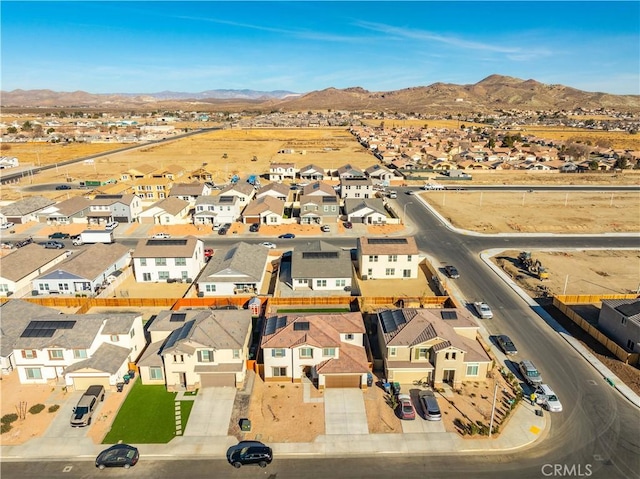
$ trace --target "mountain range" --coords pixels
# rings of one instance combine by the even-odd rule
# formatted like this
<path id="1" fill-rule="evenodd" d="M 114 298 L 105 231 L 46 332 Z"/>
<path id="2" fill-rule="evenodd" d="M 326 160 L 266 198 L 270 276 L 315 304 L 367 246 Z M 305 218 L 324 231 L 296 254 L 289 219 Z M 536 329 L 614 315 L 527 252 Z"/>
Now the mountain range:
<path id="1" fill-rule="evenodd" d="M 284 90 L 272 91 L 236 90 L 209 90 L 197 93 L 166 91 L 146 94 L 134 93 L 94 94 L 82 91 L 70 92 L 57 92 L 50 90 L 17 90 L 0 92 L 0 106 L 13 109 L 54 108 L 85 108 L 111 110 L 123 110 L 178 109 L 196 111 L 239 111 L 243 110 L 262 111 L 299 111 L 316 110 L 383 111 L 410 113 L 475 112 L 488 112 L 500 109 L 539 110 L 569 110 L 577 108 L 594 109 L 602 108 L 635 112 L 640 111 L 640 95 L 616 95 L 598 92 L 588 92 L 557 84 L 544 84 L 532 79 L 526 80 L 500 75 L 492 75 L 474 84 L 462 85 L 440 82 L 429 85 L 375 93 L 359 87 L 341 89 L 329 88 L 302 94 Z"/>

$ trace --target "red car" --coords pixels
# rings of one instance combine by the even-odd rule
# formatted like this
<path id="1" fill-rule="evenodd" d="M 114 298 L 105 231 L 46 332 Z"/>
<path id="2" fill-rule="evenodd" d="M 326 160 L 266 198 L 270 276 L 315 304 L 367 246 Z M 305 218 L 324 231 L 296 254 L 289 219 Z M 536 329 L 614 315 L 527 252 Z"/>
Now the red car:
<path id="1" fill-rule="evenodd" d="M 416 412 L 411 400 L 410 396 L 406 394 L 398 394 L 399 406 L 399 411 L 400 419 L 407 420 L 415 420 L 416 416 Z"/>
<path id="2" fill-rule="evenodd" d="M 204 256 L 207 261 L 213 256 L 214 252 L 214 250 L 209 248 L 204 250 Z"/>
<path id="3" fill-rule="evenodd" d="M 346 229 L 351 229 L 352 227 L 352 223 L 350 222 L 344 222 L 343 225 Z"/>

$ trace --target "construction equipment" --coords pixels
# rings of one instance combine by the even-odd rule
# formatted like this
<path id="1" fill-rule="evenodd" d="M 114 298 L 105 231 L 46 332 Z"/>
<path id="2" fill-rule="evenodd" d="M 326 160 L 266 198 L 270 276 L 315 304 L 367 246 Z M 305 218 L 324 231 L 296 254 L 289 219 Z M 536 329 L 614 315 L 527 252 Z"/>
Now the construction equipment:
<path id="1" fill-rule="evenodd" d="M 532 258 L 531 252 L 524 251 L 519 254 L 518 259 L 521 267 L 531 274 L 536 276 L 539 280 L 545 280 L 549 278 L 549 274 L 546 268 L 542 264 L 540 260 Z"/>

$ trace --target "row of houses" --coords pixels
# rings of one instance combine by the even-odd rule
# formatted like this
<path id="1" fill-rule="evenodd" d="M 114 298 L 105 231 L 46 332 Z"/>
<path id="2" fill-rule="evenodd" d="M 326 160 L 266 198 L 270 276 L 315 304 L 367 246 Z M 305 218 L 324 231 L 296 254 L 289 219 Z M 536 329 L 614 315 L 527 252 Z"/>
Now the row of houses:
<path id="1" fill-rule="evenodd" d="M 142 315 L 135 313 L 62 314 L 57 310 L 21 300 L 9 300 L 0 309 L 3 319 L 0 355 L 3 372 L 17 371 L 21 384 L 51 383 L 82 390 L 92 383 L 112 387 L 121 382 L 135 361 L 143 384 L 159 384 L 171 391 L 218 386 L 241 387 L 245 379 L 253 331 L 251 312 L 246 309 L 229 310 L 197 309 L 161 311 L 143 327 Z M 427 379 L 436 386 L 446 382 L 458 387 L 465 381 L 485 381 L 492 361 L 477 340 L 478 327 L 466 309 L 383 309 L 374 314 L 375 333 L 368 337 L 362 312 L 312 313 L 280 312 L 266 317 L 258 334 L 257 355 L 265 382 L 300 382 L 303 377 L 310 378 L 320 389 L 340 387 L 367 388 L 367 374 L 372 370 L 371 339 L 375 338 L 383 356 L 385 375 L 390 381 L 407 382 Z"/>

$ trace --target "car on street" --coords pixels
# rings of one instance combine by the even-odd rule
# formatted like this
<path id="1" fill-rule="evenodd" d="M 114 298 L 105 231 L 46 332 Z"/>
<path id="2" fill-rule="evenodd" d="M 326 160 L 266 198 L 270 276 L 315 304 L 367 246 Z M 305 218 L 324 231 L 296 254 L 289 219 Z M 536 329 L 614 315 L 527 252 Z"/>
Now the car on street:
<path id="1" fill-rule="evenodd" d="M 218 235 L 226 235 L 227 233 L 227 228 L 224 226 L 223 226 L 218 229 Z"/>
<path id="2" fill-rule="evenodd" d="M 491 309 L 486 303 L 482 301 L 478 301 L 473 303 L 475 309 L 477 313 L 481 319 L 489 319 L 493 318 L 493 314 Z"/>
<path id="3" fill-rule="evenodd" d="M 259 244 L 269 249 L 275 249 L 276 247 L 276 245 L 274 243 L 270 242 L 263 242 Z"/>
<path id="4" fill-rule="evenodd" d="M 244 465 L 257 465 L 263 468 L 272 462 L 273 458 L 272 449 L 261 442 L 257 441 L 240 441 L 237 445 L 231 446 L 227 451 L 226 456 L 228 461 L 233 467 L 238 468 Z"/>
<path id="5" fill-rule="evenodd" d="M 458 271 L 456 267 L 452 265 L 448 265 L 444 268 L 446 273 L 450 278 L 454 279 L 458 279 L 460 276 Z"/>
<path id="6" fill-rule="evenodd" d="M 214 254 L 214 250 L 210 248 L 206 248 L 205 250 L 204 248 L 204 256 L 207 261 L 211 259 L 211 258 Z"/>
<path id="7" fill-rule="evenodd" d="M 72 189 L 71 186 L 64 184 L 63 185 L 59 185 L 55 187 L 55 190 L 68 190 Z"/>
<path id="8" fill-rule="evenodd" d="M 543 383 L 541 375 L 532 361 L 528 360 L 523 360 L 518 363 L 519 370 L 527 384 L 534 387 L 539 385 Z"/>
<path id="9" fill-rule="evenodd" d="M 425 419 L 429 421 L 439 421 L 442 419 L 441 412 L 437 400 L 433 391 L 429 390 L 425 391 L 419 391 L 419 397 L 424 414 Z"/>
<path id="10" fill-rule="evenodd" d="M 60 249 L 64 248 L 64 244 L 58 241 L 47 241 L 41 244 L 46 248 L 44 249 Z"/>
<path id="11" fill-rule="evenodd" d="M 251 232 L 258 232 L 260 228 L 260 223 L 254 223 L 250 225 L 249 230 Z"/>
<path id="12" fill-rule="evenodd" d="M 96 457 L 95 466 L 100 469 L 103 469 L 107 467 L 122 467 L 127 469 L 135 465 L 139 459 L 139 452 L 136 447 L 121 443 L 110 447 L 104 450 Z"/>
<path id="13" fill-rule="evenodd" d="M 331 230 L 329 225 L 322 225 L 321 227 L 321 231 L 324 232 L 330 232 Z"/>
<path id="14" fill-rule="evenodd" d="M 562 405 L 557 396 L 550 386 L 546 384 L 541 384 L 535 388 L 536 399 L 536 403 L 551 412 L 560 412 L 563 410 Z"/>
<path id="15" fill-rule="evenodd" d="M 119 224 L 117 221 L 111 221 L 106 224 L 105 227 L 106 230 L 112 230 L 116 228 Z"/>
<path id="16" fill-rule="evenodd" d="M 23 240 L 17 241 L 15 244 L 15 248 L 20 248 L 25 246 L 34 242 L 33 238 L 31 237 L 30 237 Z"/>
<path id="17" fill-rule="evenodd" d="M 291 233 L 286 233 L 279 236 L 277 237 L 280 239 L 291 239 L 295 238 L 295 234 Z"/>
<path id="18" fill-rule="evenodd" d="M 406 394 L 398 394 L 398 400 L 399 404 L 398 407 L 398 411 L 400 419 L 407 420 L 415 420 L 416 416 L 415 408 L 412 403 L 410 395 Z"/>
<path id="19" fill-rule="evenodd" d="M 353 226 L 351 222 L 348 221 L 343 223 L 344 228 L 349 229 L 351 229 Z"/>
<path id="20" fill-rule="evenodd" d="M 69 239 L 70 237 L 71 236 L 67 233 L 60 232 L 56 232 L 51 234 L 47 237 L 50 239 Z"/>
<path id="21" fill-rule="evenodd" d="M 152 239 L 170 239 L 171 237 L 169 234 L 165 233 L 157 233 L 152 236 Z"/>
<path id="22" fill-rule="evenodd" d="M 12 222 L 8 222 L 0 224 L 0 229 L 8 229 L 14 226 L 14 223 Z"/>
<path id="23" fill-rule="evenodd" d="M 501 350 L 507 355 L 514 355 L 518 353 L 517 349 L 515 345 L 510 338 L 506 335 L 499 335 L 496 337 L 496 341 Z"/>

